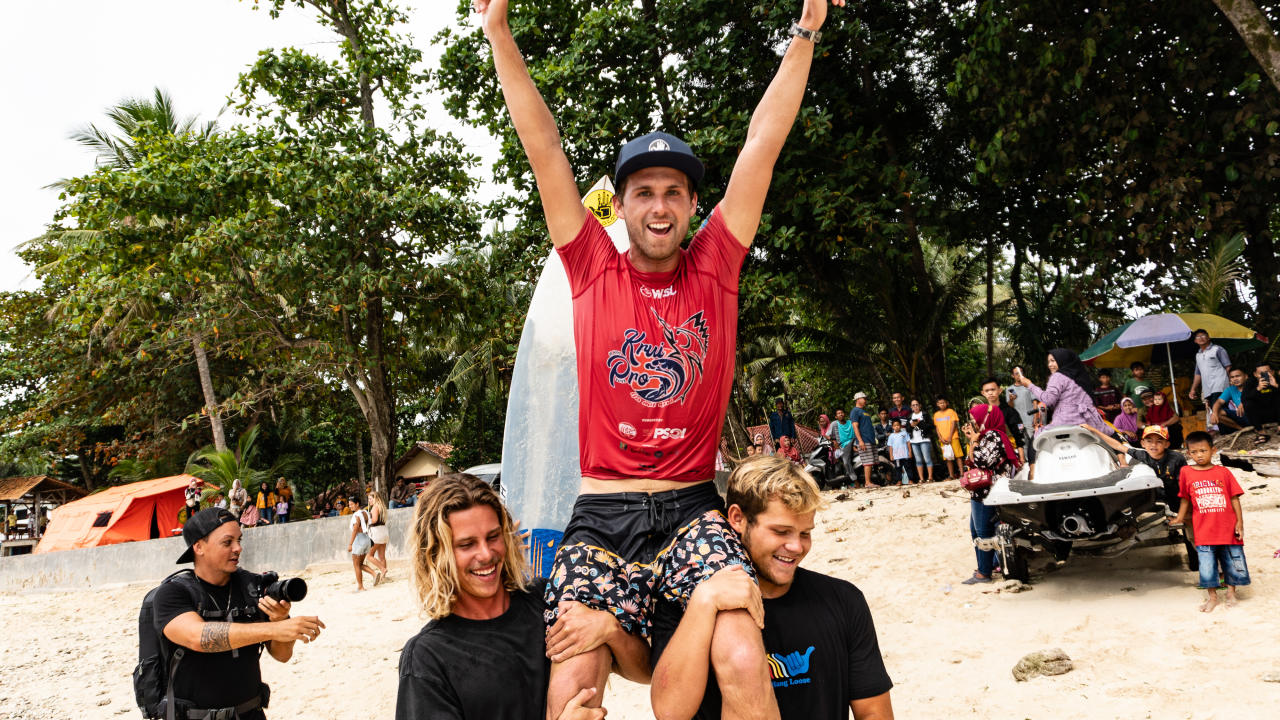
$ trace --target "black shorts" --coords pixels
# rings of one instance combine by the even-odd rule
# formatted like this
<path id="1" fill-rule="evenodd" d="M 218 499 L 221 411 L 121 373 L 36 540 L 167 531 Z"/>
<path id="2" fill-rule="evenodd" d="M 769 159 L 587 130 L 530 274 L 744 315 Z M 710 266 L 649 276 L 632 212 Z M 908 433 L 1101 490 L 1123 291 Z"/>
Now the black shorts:
<path id="1" fill-rule="evenodd" d="M 558 602 L 573 601 L 614 614 L 628 633 L 649 636 L 653 607 L 660 598 L 684 608 L 697 585 L 723 567 L 742 565 L 754 578 L 754 570 L 737 536 L 725 518 L 723 501 L 710 481 L 687 488 L 661 493 L 620 493 L 579 495 L 554 563 L 545 594 L 547 627 L 553 625 L 558 615 Z"/>

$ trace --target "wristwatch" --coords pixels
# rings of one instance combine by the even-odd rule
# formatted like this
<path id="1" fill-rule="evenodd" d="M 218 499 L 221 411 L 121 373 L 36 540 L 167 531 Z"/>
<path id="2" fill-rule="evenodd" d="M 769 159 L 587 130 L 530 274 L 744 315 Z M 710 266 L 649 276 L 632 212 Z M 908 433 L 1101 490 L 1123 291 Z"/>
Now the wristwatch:
<path id="1" fill-rule="evenodd" d="M 800 26 L 797 21 L 793 21 L 790 28 L 790 35 L 793 37 L 799 37 L 816 44 L 821 41 L 822 35 L 821 31 L 807 29 Z"/>

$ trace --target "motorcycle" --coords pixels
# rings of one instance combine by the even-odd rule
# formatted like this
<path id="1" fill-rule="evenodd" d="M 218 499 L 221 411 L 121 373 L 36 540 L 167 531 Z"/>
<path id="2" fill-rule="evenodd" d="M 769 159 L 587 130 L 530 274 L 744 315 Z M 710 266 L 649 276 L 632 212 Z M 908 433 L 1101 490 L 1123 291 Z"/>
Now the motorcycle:
<path id="1" fill-rule="evenodd" d="M 843 459 L 843 453 L 852 451 L 851 447 L 835 448 L 829 437 L 821 437 L 817 446 L 809 455 L 806 470 L 823 489 L 839 488 L 852 483 L 845 470 Z M 887 448 L 877 448 L 875 461 L 872 471 L 872 484 L 883 486 L 894 483 L 894 467 Z M 855 451 L 853 465 L 857 480 L 861 481 L 861 459 Z"/>
<path id="2" fill-rule="evenodd" d="M 830 439 L 825 437 L 820 437 L 817 446 L 809 455 L 805 469 L 813 478 L 817 482 L 820 489 L 832 489 L 842 487 L 850 482 L 844 470 L 844 465 L 840 450 L 835 449 Z"/>

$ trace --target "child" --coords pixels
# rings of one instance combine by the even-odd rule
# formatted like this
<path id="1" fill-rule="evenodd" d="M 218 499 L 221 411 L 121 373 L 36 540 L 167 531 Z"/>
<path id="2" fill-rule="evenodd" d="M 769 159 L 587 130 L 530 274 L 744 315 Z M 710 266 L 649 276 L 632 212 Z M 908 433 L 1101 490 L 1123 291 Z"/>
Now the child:
<path id="1" fill-rule="evenodd" d="M 1145 428 L 1142 433 L 1142 449 L 1133 448 L 1086 424 L 1082 424 L 1097 435 L 1117 453 L 1123 453 L 1130 457 L 1151 467 L 1164 484 L 1163 499 L 1170 511 L 1177 513 L 1180 509 L 1180 472 L 1188 464 L 1181 453 L 1170 451 L 1170 443 L 1167 429 L 1158 425 L 1152 425 Z"/>
<path id="2" fill-rule="evenodd" d="M 1130 365 L 1131 373 L 1131 377 L 1126 380 L 1123 389 L 1123 394 L 1133 400 L 1136 405 L 1140 405 L 1143 392 L 1149 389 L 1151 385 L 1145 378 L 1145 365 L 1140 361 L 1135 361 Z"/>
<path id="3" fill-rule="evenodd" d="M 1162 391 L 1155 391 L 1148 389 L 1142 395 L 1144 405 L 1143 422 L 1145 426 L 1158 425 L 1166 428 L 1171 447 L 1178 449 L 1182 447 L 1184 441 L 1179 416 L 1175 414 L 1165 395 Z"/>
<path id="4" fill-rule="evenodd" d="M 891 453 L 891 457 L 901 477 L 901 484 L 905 485 L 909 484 L 912 461 L 912 456 L 910 448 L 910 436 L 903 428 L 900 420 L 894 419 L 892 423 L 892 431 L 888 438 L 888 443 Z"/>
<path id="5" fill-rule="evenodd" d="M 1194 539 L 1199 560 L 1199 587 L 1207 591 L 1207 598 L 1200 608 L 1202 612 L 1211 612 L 1218 604 L 1219 571 L 1226 582 L 1226 605 L 1233 606 L 1237 602 L 1236 588 L 1251 584 L 1243 549 L 1243 520 L 1239 496 L 1244 493 L 1231 471 L 1226 468 L 1212 463 L 1212 438 L 1207 432 L 1197 431 L 1189 434 L 1186 439 L 1187 453 L 1192 464 L 1181 469 L 1179 497 L 1186 499 L 1173 523 L 1182 526 L 1191 515 Z"/>
<path id="6" fill-rule="evenodd" d="M 1091 393 L 1094 404 L 1102 413 L 1108 422 L 1114 423 L 1116 417 L 1120 412 L 1120 391 L 1111 384 L 1112 377 L 1110 370 L 1102 369 L 1097 372 L 1098 380 L 1098 387 Z"/>
<path id="7" fill-rule="evenodd" d="M 960 476 L 959 467 L 963 452 L 959 438 L 959 417 L 955 411 L 950 408 L 946 398 L 940 396 L 936 398 L 937 411 L 933 415 L 933 421 L 937 434 L 943 458 L 947 464 L 948 479 L 953 479 Z"/>

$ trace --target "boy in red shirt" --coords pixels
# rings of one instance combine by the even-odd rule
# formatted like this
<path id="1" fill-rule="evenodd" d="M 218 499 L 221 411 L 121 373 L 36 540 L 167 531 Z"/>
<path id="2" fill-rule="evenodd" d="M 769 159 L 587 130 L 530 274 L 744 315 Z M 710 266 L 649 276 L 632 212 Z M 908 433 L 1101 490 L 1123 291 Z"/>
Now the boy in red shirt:
<path id="1" fill-rule="evenodd" d="M 1191 463 L 1181 470 L 1179 497 L 1185 498 L 1172 524 L 1183 525 L 1192 512 L 1193 535 L 1199 559 L 1199 587 L 1207 590 L 1207 598 L 1200 608 L 1202 612 L 1211 612 L 1218 605 L 1219 568 L 1227 586 L 1225 603 L 1232 607 L 1237 601 L 1236 588 L 1251 584 L 1243 551 L 1243 518 L 1239 497 L 1244 492 L 1229 469 L 1212 463 L 1212 438 L 1208 433 L 1197 430 L 1186 437 L 1186 453 Z"/>

